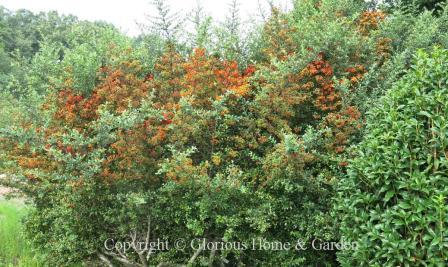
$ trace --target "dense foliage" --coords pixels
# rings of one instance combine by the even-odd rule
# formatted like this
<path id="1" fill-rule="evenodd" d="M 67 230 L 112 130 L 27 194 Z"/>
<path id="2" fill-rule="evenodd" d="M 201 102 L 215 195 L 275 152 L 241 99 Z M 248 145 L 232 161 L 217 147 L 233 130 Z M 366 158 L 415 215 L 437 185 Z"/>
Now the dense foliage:
<path id="1" fill-rule="evenodd" d="M 448 221 L 447 205 L 448 189 L 447 127 L 446 122 L 448 115 L 448 85 L 448 50 L 436 49 L 429 54 L 419 50 L 411 68 L 380 101 L 381 105 L 369 112 L 365 138 L 360 144 L 356 157 L 350 164 L 347 178 L 341 181 L 340 191 L 341 207 L 343 214 L 342 235 L 344 239 L 357 241 L 359 245 L 358 251 L 342 256 L 343 264 L 361 266 L 381 265 L 394 266 L 443 266 L 448 260 L 448 234 L 446 228 Z"/>
<path id="2" fill-rule="evenodd" d="M 1 8 L 0 29 L 0 168 L 10 178 L 0 183 L 17 188 L 26 195 L 33 207 L 25 221 L 26 234 L 32 243 L 44 251 L 48 266 L 64 266 L 81 262 L 89 266 L 122 264 L 132 266 L 180 264 L 219 266 L 352 266 L 443 265 L 446 260 L 446 154 L 447 82 L 448 8 L 423 11 L 420 5 L 373 5 L 364 1 L 332 0 L 295 1 L 291 11 L 282 11 L 271 4 L 270 15 L 244 33 L 236 1 L 231 5 L 226 21 L 218 25 L 197 6 L 189 28 L 164 2 L 154 0 L 158 13 L 142 35 L 134 39 L 123 35 L 111 25 L 87 22 L 53 13 L 35 15 L 26 11 L 11 12 Z M 173 242 L 182 239 L 188 243 L 181 249 L 144 250 L 135 243 L 159 240 Z M 313 240 L 329 242 L 358 242 L 356 250 L 318 249 L 311 247 Z M 269 244 L 292 242 L 294 247 L 300 240 L 308 249 L 251 249 L 254 241 Z M 190 246 L 190 240 L 202 240 L 208 243 L 233 243 L 229 249 Z M 107 248 L 106 240 L 127 241 L 135 245 L 125 250 Z M 429 54 L 424 52 L 435 44 L 440 47 Z M 181 27 L 195 29 L 185 34 Z"/>

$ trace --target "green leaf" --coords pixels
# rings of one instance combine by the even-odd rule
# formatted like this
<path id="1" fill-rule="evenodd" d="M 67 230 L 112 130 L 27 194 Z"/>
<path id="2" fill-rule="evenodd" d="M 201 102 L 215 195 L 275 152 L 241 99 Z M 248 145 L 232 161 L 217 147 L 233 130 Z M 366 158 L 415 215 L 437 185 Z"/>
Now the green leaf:
<path id="1" fill-rule="evenodd" d="M 387 202 L 394 196 L 395 192 L 391 190 L 387 191 L 387 192 L 384 198 L 384 201 Z"/>
<path id="2" fill-rule="evenodd" d="M 426 111 L 421 111 L 417 114 L 425 116 L 429 118 L 433 117 L 431 115 L 431 114 Z"/>
<path id="3" fill-rule="evenodd" d="M 407 202 L 400 202 L 398 206 L 403 209 L 411 209 L 411 205 Z"/>

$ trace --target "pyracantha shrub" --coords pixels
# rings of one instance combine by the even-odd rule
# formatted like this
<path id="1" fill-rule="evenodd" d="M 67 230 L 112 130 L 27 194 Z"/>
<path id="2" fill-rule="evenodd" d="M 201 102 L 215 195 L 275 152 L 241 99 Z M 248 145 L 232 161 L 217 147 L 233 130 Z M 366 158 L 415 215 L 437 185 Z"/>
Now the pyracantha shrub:
<path id="1" fill-rule="evenodd" d="M 364 11 L 361 15 L 359 19 L 358 26 L 358 31 L 363 35 L 367 35 L 373 30 L 374 30 L 378 29 L 379 25 L 380 22 L 385 19 L 385 13 L 381 11 Z"/>
<path id="2" fill-rule="evenodd" d="M 247 95 L 250 89 L 246 76 L 239 71 L 237 63 L 234 61 L 223 61 L 217 57 L 207 55 L 205 49 L 197 48 L 184 65 L 185 73 L 182 82 L 183 88 L 181 92 L 181 96 L 194 96 L 194 105 L 201 107 L 209 107 L 211 103 L 210 101 L 218 98 L 228 91 L 232 91 L 237 95 L 243 96 Z"/>
<path id="3" fill-rule="evenodd" d="M 184 77 L 185 71 L 184 67 L 185 61 L 183 57 L 177 52 L 175 46 L 172 44 L 167 44 L 164 52 L 160 58 L 156 61 L 153 72 L 148 74 L 145 79 L 147 80 L 149 89 L 154 91 L 154 101 L 156 101 L 156 107 L 163 107 L 168 110 L 173 109 L 180 98 L 180 93 L 183 88 L 182 81 L 182 77 Z"/>

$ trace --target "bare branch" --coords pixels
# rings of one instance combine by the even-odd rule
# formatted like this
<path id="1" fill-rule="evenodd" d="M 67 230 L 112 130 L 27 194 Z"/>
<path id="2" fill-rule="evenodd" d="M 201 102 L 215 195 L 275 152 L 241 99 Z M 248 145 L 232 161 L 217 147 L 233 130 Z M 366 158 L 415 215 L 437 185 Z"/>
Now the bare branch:
<path id="1" fill-rule="evenodd" d="M 203 250 L 204 248 L 203 246 L 199 246 L 199 247 L 193 255 L 188 262 L 188 264 L 192 264 L 199 255 Z"/>
<path id="2" fill-rule="evenodd" d="M 136 230 L 132 232 L 131 231 L 130 235 L 132 243 L 132 247 L 137 254 L 143 267 L 148 267 L 148 264 L 147 259 L 144 255 L 145 251 L 146 248 L 148 243 L 145 243 L 145 248 L 143 249 L 142 250 L 140 246 L 138 246 L 137 233 L 137 232 Z M 146 239 L 149 240 L 149 239 L 150 238 Z"/>
<path id="3" fill-rule="evenodd" d="M 97 255 L 101 261 L 105 263 L 108 267 L 114 267 L 114 266 L 110 260 L 103 254 L 99 252 L 97 252 Z"/>
<path id="4" fill-rule="evenodd" d="M 213 267 L 215 265 L 213 265 L 216 253 L 216 250 L 217 252 L 215 245 L 211 251 L 209 259 L 209 263 L 208 265 L 209 267 Z"/>
<path id="5" fill-rule="evenodd" d="M 151 224 L 151 219 L 152 218 L 148 217 L 148 226 L 146 236 L 146 240 L 144 241 L 146 241 L 145 245 L 147 250 L 148 250 L 147 252 L 146 259 L 149 260 L 149 258 L 153 251 L 153 250 L 150 246 L 149 248 L 147 247 L 150 241 Z"/>
<path id="6" fill-rule="evenodd" d="M 150 239 L 151 223 L 151 219 L 152 218 L 148 217 L 148 224 L 146 236 L 146 244 L 149 244 Z"/>
<path id="7" fill-rule="evenodd" d="M 115 253 L 105 251 L 104 254 L 108 255 L 112 257 L 116 260 L 124 264 L 129 267 L 143 267 L 139 264 L 137 264 L 132 262 L 128 259 L 125 257 L 123 257 Z"/>
<path id="8" fill-rule="evenodd" d="M 148 216 L 148 222 L 146 232 L 139 232 L 137 229 L 130 231 L 128 235 L 130 239 L 130 248 L 138 255 L 139 259 L 138 261 L 133 258 L 135 254 L 134 253 L 128 254 L 132 251 L 127 252 L 115 247 L 113 251 L 103 251 L 104 254 L 111 256 L 114 260 L 118 261 L 126 266 L 135 267 L 148 267 L 150 263 L 148 263 L 150 256 L 154 250 L 147 245 L 150 243 L 151 229 L 151 220 Z M 114 265 L 111 265 L 112 264 L 106 256 L 98 252 L 98 257 L 110 267 Z M 127 257 L 132 254 L 131 258 Z M 142 248 L 142 244 L 146 245 Z M 145 255 L 147 249 L 148 253 Z"/>

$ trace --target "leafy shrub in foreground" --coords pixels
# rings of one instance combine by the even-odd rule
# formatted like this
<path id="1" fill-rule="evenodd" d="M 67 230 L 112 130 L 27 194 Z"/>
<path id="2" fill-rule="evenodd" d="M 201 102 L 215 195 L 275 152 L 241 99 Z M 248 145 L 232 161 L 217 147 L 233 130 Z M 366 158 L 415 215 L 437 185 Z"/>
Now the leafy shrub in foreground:
<path id="1" fill-rule="evenodd" d="M 448 51 L 437 48 L 429 54 L 421 50 L 417 53 L 411 70 L 381 99 L 381 104 L 370 112 L 364 139 L 358 148 L 357 157 L 349 166 L 347 179 L 341 181 L 339 198 L 343 221 L 341 229 L 343 240 L 358 242 L 358 250 L 339 254 L 339 261 L 346 266 L 444 266 L 448 261 L 448 232 L 446 228 L 448 221 L 448 164 L 447 151 L 448 141 L 447 137 L 448 99 Z"/>

